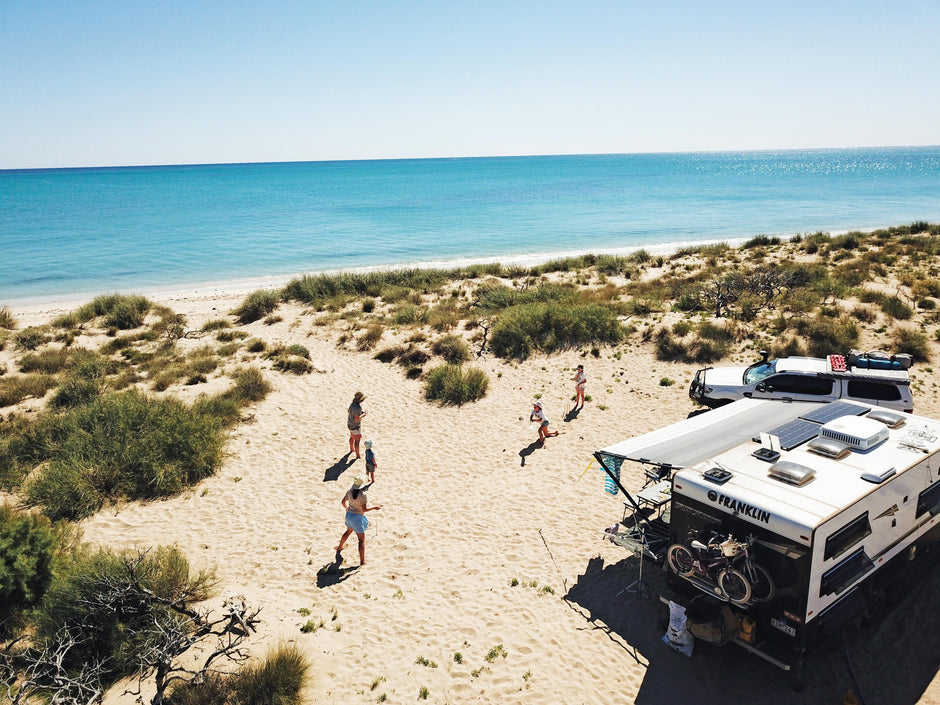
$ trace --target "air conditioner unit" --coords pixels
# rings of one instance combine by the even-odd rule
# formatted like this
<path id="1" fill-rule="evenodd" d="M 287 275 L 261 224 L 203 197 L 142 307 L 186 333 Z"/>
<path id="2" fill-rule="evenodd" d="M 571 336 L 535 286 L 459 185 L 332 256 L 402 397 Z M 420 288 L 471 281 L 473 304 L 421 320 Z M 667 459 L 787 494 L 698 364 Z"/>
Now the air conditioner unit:
<path id="1" fill-rule="evenodd" d="M 822 426 L 820 436 L 846 445 L 858 451 L 866 451 L 884 442 L 889 436 L 889 432 L 884 423 L 864 417 L 854 416 L 843 416 Z"/>

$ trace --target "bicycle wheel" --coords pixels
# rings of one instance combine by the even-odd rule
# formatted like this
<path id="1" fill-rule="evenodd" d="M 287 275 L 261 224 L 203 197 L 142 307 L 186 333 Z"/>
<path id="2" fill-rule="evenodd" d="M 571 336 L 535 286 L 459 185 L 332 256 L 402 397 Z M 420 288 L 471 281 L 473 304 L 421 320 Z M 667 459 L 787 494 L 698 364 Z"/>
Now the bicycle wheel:
<path id="1" fill-rule="evenodd" d="M 694 570 L 694 558 L 690 550 L 682 544 L 674 544 L 668 549 L 667 556 L 667 561 L 670 568 L 677 574 L 683 577 L 687 577 L 693 574 Z"/>
<path id="2" fill-rule="evenodd" d="M 751 598 L 752 590 L 751 586 L 745 575 L 738 570 L 733 568 L 726 568 L 719 573 L 718 578 L 718 585 L 729 600 L 737 604 L 742 604 L 747 602 Z"/>
<path id="3" fill-rule="evenodd" d="M 753 579 L 751 580 L 752 594 L 752 599 L 757 602 L 767 602 L 771 600 L 775 593 L 775 584 L 769 572 L 763 567 L 756 563 L 751 563 Z"/>

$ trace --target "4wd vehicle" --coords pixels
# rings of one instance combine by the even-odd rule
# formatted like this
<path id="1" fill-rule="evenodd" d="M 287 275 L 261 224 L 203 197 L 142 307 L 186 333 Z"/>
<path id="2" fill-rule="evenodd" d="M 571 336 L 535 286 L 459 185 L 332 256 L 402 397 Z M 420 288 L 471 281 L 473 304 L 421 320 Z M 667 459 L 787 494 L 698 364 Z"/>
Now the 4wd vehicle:
<path id="1" fill-rule="evenodd" d="M 769 359 L 767 351 L 761 351 L 762 359 L 747 367 L 704 368 L 697 371 L 689 389 L 689 394 L 692 399 L 713 408 L 744 398 L 826 402 L 841 399 L 855 400 L 904 412 L 913 412 L 913 402 L 910 390 L 909 356 L 853 352 L 847 358 L 840 355 L 831 355 L 826 358 L 796 357 Z"/>

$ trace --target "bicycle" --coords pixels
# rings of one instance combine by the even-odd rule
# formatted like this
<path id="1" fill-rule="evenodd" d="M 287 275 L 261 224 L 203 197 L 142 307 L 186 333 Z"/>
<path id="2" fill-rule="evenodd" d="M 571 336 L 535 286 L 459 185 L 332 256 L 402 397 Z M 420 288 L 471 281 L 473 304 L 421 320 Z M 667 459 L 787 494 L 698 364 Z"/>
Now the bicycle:
<path id="1" fill-rule="evenodd" d="M 753 542 L 753 536 L 746 543 L 738 542 L 729 534 L 726 538 L 719 535 L 714 536 L 707 545 L 695 538 L 684 544 L 674 544 L 667 550 L 667 563 L 676 574 L 684 578 L 698 577 L 719 588 L 722 595 L 735 604 L 744 604 L 750 601 L 765 602 L 771 599 L 775 591 L 774 583 L 768 571 L 751 559 L 749 548 Z"/>

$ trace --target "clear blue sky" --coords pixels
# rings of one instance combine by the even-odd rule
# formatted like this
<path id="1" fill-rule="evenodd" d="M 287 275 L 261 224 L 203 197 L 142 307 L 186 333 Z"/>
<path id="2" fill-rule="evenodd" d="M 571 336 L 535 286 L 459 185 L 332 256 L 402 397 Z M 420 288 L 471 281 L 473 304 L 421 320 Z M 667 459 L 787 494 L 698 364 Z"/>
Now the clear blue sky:
<path id="1" fill-rule="evenodd" d="M 658 2 L 622 0 L 604 2 L 424 1 L 405 2 L 210 0 L 0 0 L 0 168 L 261 161 L 916 145 L 940 144 L 940 1 Z"/>

